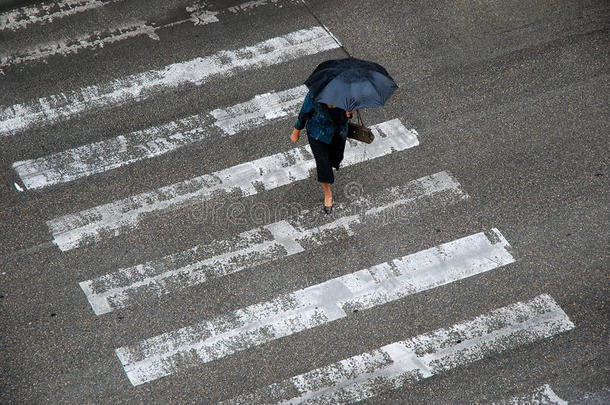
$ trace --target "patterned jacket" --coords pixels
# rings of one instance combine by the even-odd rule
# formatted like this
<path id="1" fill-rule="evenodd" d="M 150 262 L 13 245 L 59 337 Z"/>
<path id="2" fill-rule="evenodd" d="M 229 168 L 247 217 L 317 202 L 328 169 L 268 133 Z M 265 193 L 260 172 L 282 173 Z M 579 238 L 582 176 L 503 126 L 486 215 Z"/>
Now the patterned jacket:
<path id="1" fill-rule="evenodd" d="M 337 134 L 345 139 L 348 132 L 348 122 L 347 118 L 343 120 L 339 124 L 334 121 L 330 114 L 329 109 L 324 103 L 315 102 L 310 91 L 306 96 L 295 125 L 296 129 L 301 130 L 306 127 L 308 135 L 315 139 L 325 143 L 330 144 L 333 136 Z"/>

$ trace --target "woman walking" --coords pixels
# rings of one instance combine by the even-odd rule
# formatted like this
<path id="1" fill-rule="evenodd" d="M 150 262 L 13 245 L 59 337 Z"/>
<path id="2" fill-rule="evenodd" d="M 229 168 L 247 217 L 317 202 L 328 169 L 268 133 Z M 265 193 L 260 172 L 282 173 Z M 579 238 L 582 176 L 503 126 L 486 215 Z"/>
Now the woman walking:
<path id="1" fill-rule="evenodd" d="M 314 71 L 305 82 L 309 90 L 306 96 L 291 136 L 292 142 L 296 143 L 303 128 L 307 127 L 308 139 L 316 163 L 317 177 L 324 191 L 324 211 L 328 214 L 332 213 L 333 201 L 330 185 L 334 182 L 333 167 L 338 171 L 343 157 L 346 139 L 348 135 L 348 121 L 356 110 L 383 105 L 398 87 L 383 67 L 376 63 L 349 57 L 344 59 L 328 60 L 318 65 Z M 367 137 L 359 136 L 360 130 L 349 135 L 369 144 L 373 140 L 372 133 Z"/>
<path id="2" fill-rule="evenodd" d="M 324 211 L 329 215 L 332 211 L 333 203 L 331 185 L 334 181 L 333 167 L 338 171 L 343 157 L 348 130 L 348 119 L 352 117 L 353 112 L 344 110 L 329 104 L 316 102 L 310 90 L 306 96 L 291 136 L 292 142 L 296 143 L 299 139 L 301 130 L 306 128 L 309 143 L 316 162 L 317 174 L 317 180 L 321 183 L 324 193 Z"/>

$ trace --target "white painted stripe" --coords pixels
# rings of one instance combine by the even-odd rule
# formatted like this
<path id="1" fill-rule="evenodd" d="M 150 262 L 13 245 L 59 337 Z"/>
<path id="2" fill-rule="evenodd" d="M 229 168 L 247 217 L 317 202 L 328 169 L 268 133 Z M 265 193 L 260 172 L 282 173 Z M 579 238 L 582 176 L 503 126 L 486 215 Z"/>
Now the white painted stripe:
<path id="1" fill-rule="evenodd" d="M 232 239 L 214 242 L 208 245 L 202 245 L 152 261 L 127 268 L 90 280 L 80 283 L 95 314 L 100 315 L 130 305 L 142 297 L 159 296 L 266 263 L 304 251 L 330 243 L 355 232 L 360 225 L 368 223 L 378 224 L 380 216 L 386 224 L 401 220 L 424 209 L 428 201 L 435 206 L 450 204 L 467 198 L 456 181 L 446 172 L 441 172 L 409 182 L 405 186 L 389 188 L 371 197 L 365 197 L 342 204 L 336 204 L 334 217 L 321 216 L 319 212 L 306 210 L 295 218 L 279 221 L 244 233 Z"/>
<path id="2" fill-rule="evenodd" d="M 187 11 L 191 13 L 191 21 L 196 25 L 204 25 L 217 22 L 231 14 L 237 14 L 251 11 L 259 7 L 270 5 L 277 5 L 282 6 L 290 3 L 294 4 L 298 4 L 302 3 L 301 0 L 256 0 L 252 1 L 247 1 L 238 5 L 229 7 L 225 9 L 213 11 L 208 9 L 206 4 L 200 4 L 187 7 Z"/>
<path id="3" fill-rule="evenodd" d="M 66 38 L 56 41 L 51 41 L 31 47 L 20 49 L 16 52 L 0 55 L 0 68 L 5 68 L 11 66 L 34 61 L 42 61 L 52 56 L 60 55 L 65 56 L 75 54 L 85 49 L 103 48 L 104 46 L 124 40 L 142 35 L 146 35 L 155 40 L 159 40 L 159 36 L 155 33 L 156 29 L 142 21 L 110 27 L 104 31 L 97 31 L 82 37 L 74 38 Z"/>
<path id="4" fill-rule="evenodd" d="M 223 109 L 216 109 L 210 112 L 210 115 L 214 117 L 214 125 L 221 129 L 225 134 L 232 135 L 243 130 L 258 127 L 271 120 L 288 116 L 298 111 L 308 90 L 305 85 L 279 92 L 275 92 L 258 95 L 248 102 L 241 103 L 229 108 Z"/>
<path id="5" fill-rule="evenodd" d="M 249 11 L 254 8 L 271 4 L 277 4 L 280 0 L 260 0 L 252 2 L 248 2 L 219 11 L 209 11 L 205 3 L 192 6 L 185 8 L 190 14 L 189 18 L 162 25 L 147 24 L 143 21 L 134 22 L 116 27 L 108 27 L 103 31 L 91 33 L 78 38 L 66 37 L 56 41 L 51 41 L 25 48 L 21 46 L 11 53 L 0 55 L 0 68 L 5 68 L 11 66 L 34 61 L 43 61 L 49 57 L 58 55 L 65 56 L 77 53 L 85 49 L 102 48 L 107 45 L 138 36 L 145 35 L 154 40 L 160 40 L 156 32 L 165 29 L 185 23 L 191 23 L 197 25 L 205 25 L 217 22 L 228 14 L 233 14 Z M 283 0 L 282 3 L 298 3 L 298 1 Z M 94 4 L 89 6 L 102 6 L 101 1 Z M 90 10 L 85 8 L 80 11 Z M 22 22 L 28 21 L 25 18 Z M 76 3 L 84 2 L 80 0 Z"/>
<path id="6" fill-rule="evenodd" d="M 170 332 L 148 339 L 131 346 L 115 349 L 132 385 L 139 385 L 185 369 L 227 356 L 231 354 L 345 317 L 356 310 L 375 307 L 410 295 L 482 273 L 515 262 L 498 230 L 494 229 L 487 234 L 480 233 L 349 274 L 281 296 L 271 301 L 249 306 L 222 317 Z"/>
<path id="7" fill-rule="evenodd" d="M 238 192 L 243 196 L 249 196 L 308 178 L 316 166 L 309 145 L 262 158 L 198 177 L 79 212 L 52 219 L 46 222 L 53 236 L 54 242 L 63 251 L 74 249 L 82 243 L 90 243 L 101 239 L 103 235 L 118 235 L 130 229 L 136 228 L 142 216 L 148 213 L 181 208 L 188 204 L 199 203 L 216 197 L 221 193 Z M 396 119 L 370 127 L 377 135 L 376 141 L 369 145 L 350 140 L 347 144 L 342 165 L 346 167 L 410 148 L 419 145 L 416 131 L 406 128 Z"/>
<path id="8" fill-rule="evenodd" d="M 247 128 L 252 129 L 266 124 L 271 121 L 297 113 L 307 92 L 305 85 L 283 91 L 258 95 L 251 100 L 225 109 L 216 109 L 207 114 L 196 115 L 162 125 L 138 131 L 60 152 L 47 156 L 13 163 L 13 167 L 23 182 L 27 189 L 37 189 L 78 179 L 124 166 L 138 161 L 155 157 L 214 136 L 232 135 Z"/>
<path id="9" fill-rule="evenodd" d="M 186 84 L 200 85 L 215 76 L 229 76 L 240 70 L 270 66 L 324 51 L 338 48 L 338 43 L 320 26 L 294 32 L 233 51 L 221 51 L 216 54 L 170 65 L 160 70 L 155 70 L 124 77 L 103 85 L 92 85 L 78 90 L 40 98 L 32 102 L 5 107 L 0 107 L 0 134 L 9 135 L 36 125 L 68 119 L 93 108 L 105 108 L 136 100 L 140 101 L 155 93 Z"/>
<path id="10" fill-rule="evenodd" d="M 406 383 L 413 383 L 432 376 L 482 359 L 488 356 L 504 352 L 573 329 L 575 325 L 549 295 L 541 295 L 528 302 L 520 302 L 498 309 L 469 321 L 458 323 L 447 329 L 441 329 L 406 340 L 389 344 L 373 351 L 364 353 L 268 386 L 255 392 L 220 402 L 224 405 L 233 405 L 270 403 L 293 404 L 307 403 L 326 404 L 349 404 L 377 396 L 380 392 L 401 387 Z"/>
<path id="11" fill-rule="evenodd" d="M 501 405 L 529 405 L 536 404 L 559 405 L 566 405 L 569 403 L 558 396 L 555 393 L 549 385 L 547 384 L 537 388 L 533 391 L 526 394 L 513 397 L 499 402 L 495 402 L 494 404 Z"/>
<path id="12" fill-rule="evenodd" d="M 85 12 L 96 9 L 108 4 L 123 0 L 62 0 L 45 4 L 23 7 L 0 14 L 0 30 L 6 30 L 15 31 L 26 27 L 33 24 L 47 24 L 59 19 L 72 15 Z M 186 11 L 190 13 L 190 18 L 186 20 L 181 20 L 167 25 L 174 25 L 183 23 L 188 21 L 198 25 L 205 25 L 211 23 L 220 22 L 219 17 L 228 14 L 236 14 L 242 12 L 247 12 L 261 6 L 291 3 L 296 4 L 300 3 L 300 0 L 256 0 L 245 2 L 239 5 L 216 11 L 209 10 L 206 2 L 199 2 L 190 6 L 186 7 Z"/>
<path id="13" fill-rule="evenodd" d="M 251 0 L 253 1 L 248 1 L 239 5 L 227 8 L 229 12 L 236 14 L 241 12 L 250 11 L 258 7 L 263 6 L 270 4 L 276 4 L 280 0 Z M 299 3 L 299 0 L 293 0 L 292 3 Z"/>
<path id="14" fill-rule="evenodd" d="M 13 31 L 21 29 L 33 24 L 46 24 L 58 19 L 102 7 L 107 4 L 113 3 L 122 0 L 63 0 L 44 3 L 39 5 L 22 7 L 5 13 L 0 14 L 0 30 L 8 30 Z"/>

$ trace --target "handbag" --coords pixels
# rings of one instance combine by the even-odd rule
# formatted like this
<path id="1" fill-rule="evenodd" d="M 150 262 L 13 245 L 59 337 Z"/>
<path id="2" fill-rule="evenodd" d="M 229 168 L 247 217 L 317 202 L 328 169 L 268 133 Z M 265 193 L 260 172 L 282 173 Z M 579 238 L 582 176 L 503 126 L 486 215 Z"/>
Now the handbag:
<path id="1" fill-rule="evenodd" d="M 375 138 L 372 130 L 364 125 L 359 111 L 357 110 L 356 112 L 358 123 L 348 122 L 348 132 L 347 137 L 369 144 L 373 142 L 374 138 Z"/>

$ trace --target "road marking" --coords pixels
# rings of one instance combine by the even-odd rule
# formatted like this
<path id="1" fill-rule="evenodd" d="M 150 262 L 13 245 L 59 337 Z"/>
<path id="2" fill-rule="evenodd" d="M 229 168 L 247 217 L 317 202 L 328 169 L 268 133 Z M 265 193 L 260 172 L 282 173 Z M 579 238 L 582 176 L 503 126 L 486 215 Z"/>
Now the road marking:
<path id="1" fill-rule="evenodd" d="M 53 21 L 61 18 L 95 9 L 122 0 L 62 0 L 34 6 L 27 6 L 15 9 L 11 11 L 0 14 L 0 31 L 4 30 L 15 31 L 26 27 L 32 24 L 47 24 Z"/>
<path id="2" fill-rule="evenodd" d="M 255 45 L 229 51 L 221 51 L 215 54 L 169 65 L 159 70 L 153 70 L 124 77 L 102 85 L 92 85 L 76 90 L 40 98 L 31 102 L 0 108 L 0 135 L 10 135 L 33 126 L 69 119 L 94 108 L 106 108 L 119 105 L 129 101 L 141 101 L 154 94 L 185 84 L 200 85 L 212 77 L 232 75 L 238 71 L 274 65 L 339 47 L 335 40 L 320 26 L 297 31 L 261 42 Z"/>
<path id="3" fill-rule="evenodd" d="M 224 18 L 228 15 L 249 12 L 258 7 L 270 5 L 277 5 L 281 6 L 288 3 L 297 4 L 302 4 L 302 0 L 255 0 L 253 1 L 248 1 L 238 5 L 215 11 L 209 10 L 206 4 L 200 4 L 187 7 L 187 11 L 191 13 L 191 17 L 190 20 L 196 25 L 204 25 L 217 22 Z"/>
<path id="4" fill-rule="evenodd" d="M 92 243 L 105 237 L 116 236 L 130 229 L 136 228 L 144 215 L 153 212 L 183 208 L 188 204 L 196 204 L 215 198 L 222 193 L 238 192 L 242 196 L 249 196 L 308 178 L 316 166 L 309 145 L 305 145 L 288 151 L 268 156 L 252 161 L 143 193 L 47 221 L 47 225 L 53 237 L 54 243 L 63 251 L 71 250 L 82 244 Z M 369 145 L 350 140 L 346 145 L 345 155 L 342 165 L 345 167 L 377 158 L 417 146 L 419 143 L 416 131 L 407 129 L 396 119 L 370 127 L 377 136 L 376 141 Z"/>
<path id="5" fill-rule="evenodd" d="M 521 405 L 536 404 L 559 405 L 566 405 L 569 403 L 558 396 L 555 393 L 549 385 L 547 384 L 537 388 L 533 391 L 526 394 L 517 396 L 494 403 L 496 405 Z"/>
<path id="6" fill-rule="evenodd" d="M 55 41 L 51 41 L 29 47 L 20 46 L 13 51 L 0 56 L 0 69 L 28 62 L 43 61 L 49 57 L 58 55 L 65 56 L 77 53 L 84 49 L 102 48 L 107 45 L 138 36 L 145 35 L 154 40 L 159 40 L 158 31 L 186 23 L 191 23 L 198 26 L 218 22 L 227 15 L 250 11 L 254 8 L 271 4 L 276 5 L 279 0 L 265 0 L 261 1 L 249 2 L 217 11 L 209 11 L 206 4 L 197 4 L 185 8 L 190 14 L 189 18 L 162 25 L 149 24 L 144 21 L 133 22 L 119 26 L 109 27 L 102 31 L 97 31 L 77 38 L 71 37 L 65 37 Z M 89 4 L 90 8 L 83 8 L 79 11 L 86 11 L 104 4 L 100 2 Z M 30 14 L 40 11 L 31 7 Z M 283 3 L 291 2 L 296 4 L 298 1 L 283 0 Z M 2 27 L 2 16 L 0 16 L 0 27 Z M 27 22 L 27 18 L 21 20 L 21 22 Z M 8 26 L 17 27 L 14 23 Z M 5 19 L 15 17 L 4 16 Z M 76 3 L 83 3 L 82 0 Z M 23 11 L 18 13 L 23 15 Z"/>
<path id="7" fill-rule="evenodd" d="M 33 254 L 37 253 L 43 250 L 57 247 L 51 242 L 44 242 L 37 245 L 15 251 L 10 252 L 0 256 L 1 259 L 6 260 L 16 258 Z"/>
<path id="8" fill-rule="evenodd" d="M 399 221 L 425 209 L 428 204 L 437 207 L 452 204 L 467 198 L 456 181 L 444 171 L 409 182 L 404 186 L 389 188 L 371 197 L 362 197 L 344 204 L 336 204 L 334 217 L 321 216 L 318 210 L 305 210 L 294 218 L 275 222 L 243 233 L 234 238 L 196 247 L 128 268 L 124 268 L 97 278 L 79 283 L 95 314 L 100 315 L 130 305 L 143 297 L 163 295 L 220 277 L 254 267 L 336 241 L 356 232 L 359 226 L 368 223 L 378 224 Z"/>
<path id="9" fill-rule="evenodd" d="M 410 384 L 505 351 L 574 329 L 574 324 L 552 298 L 545 294 L 526 302 L 520 302 L 497 309 L 468 321 L 458 323 L 447 329 L 442 328 L 410 339 L 389 344 L 373 351 L 360 354 L 268 386 L 252 393 L 221 402 L 224 405 L 236 405 L 256 403 L 283 403 L 350 404 L 377 396 L 380 391 L 399 388 L 406 384 Z"/>
<path id="10" fill-rule="evenodd" d="M 288 116 L 299 111 L 304 98 L 307 93 L 307 87 L 303 85 L 290 89 L 278 92 L 267 93 L 255 96 L 252 100 L 224 109 L 215 109 L 209 113 L 215 118 L 214 125 L 221 129 L 224 134 L 231 135 L 235 134 L 243 130 L 258 127 L 264 124 L 268 121 Z"/>
<path id="11" fill-rule="evenodd" d="M 346 317 L 350 313 L 379 306 L 413 294 L 464 279 L 515 262 L 509 250 L 510 246 L 496 228 L 487 235 L 483 232 L 469 236 L 346 275 L 290 293 L 284 294 L 270 301 L 252 305 L 221 317 L 150 338 L 131 346 L 115 349 L 132 385 L 139 385 L 209 361 L 216 360 L 259 345 Z"/>
<path id="12" fill-rule="evenodd" d="M 307 92 L 305 85 L 288 90 L 258 95 L 251 100 L 225 109 L 216 109 L 207 114 L 196 115 L 176 121 L 89 144 L 43 157 L 13 163 L 13 167 L 27 189 L 37 189 L 67 182 L 114 169 L 142 160 L 152 158 L 211 137 L 231 135 L 243 130 L 259 127 L 271 121 L 297 113 Z"/>
<path id="13" fill-rule="evenodd" d="M 52 56 L 60 55 L 65 56 L 76 54 L 85 49 L 103 48 L 104 46 L 141 35 L 146 35 L 155 40 L 159 40 L 159 36 L 155 33 L 156 29 L 142 21 L 138 21 L 127 24 L 123 24 L 111 27 L 103 31 L 97 31 L 78 38 L 64 38 L 60 40 L 47 42 L 31 47 L 25 48 L 21 48 L 16 52 L 0 55 L 0 68 L 4 68 L 34 61 L 42 61 Z"/>

